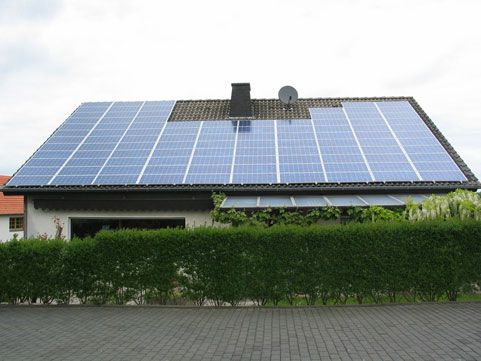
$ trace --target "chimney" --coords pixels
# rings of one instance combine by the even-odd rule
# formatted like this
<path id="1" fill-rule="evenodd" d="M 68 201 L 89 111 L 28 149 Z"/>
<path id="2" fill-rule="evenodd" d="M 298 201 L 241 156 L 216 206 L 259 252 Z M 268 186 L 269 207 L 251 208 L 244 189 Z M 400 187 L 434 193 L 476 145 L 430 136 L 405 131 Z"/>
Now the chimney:
<path id="1" fill-rule="evenodd" d="M 250 118 L 253 116 L 252 111 L 250 93 L 250 83 L 232 83 L 232 90 L 230 106 L 230 111 L 229 116 L 232 118 Z"/>

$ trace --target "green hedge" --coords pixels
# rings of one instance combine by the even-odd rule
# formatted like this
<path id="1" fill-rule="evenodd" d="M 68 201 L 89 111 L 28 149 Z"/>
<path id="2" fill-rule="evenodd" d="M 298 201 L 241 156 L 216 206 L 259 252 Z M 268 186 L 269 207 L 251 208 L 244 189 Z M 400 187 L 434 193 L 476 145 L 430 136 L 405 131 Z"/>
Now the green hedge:
<path id="1" fill-rule="evenodd" d="M 292 226 L 264 228 L 260 227 L 202 228 L 189 230 L 171 229 L 152 231 L 125 230 L 114 232 L 100 232 L 95 238 L 68 242 L 56 240 L 35 240 L 11 241 L 0 245 L 0 300 L 4 302 L 23 302 L 35 299 L 48 304 L 53 301 L 67 303 L 75 296 L 83 303 L 165 303 L 177 299 L 201 304 L 208 300 L 218 305 L 227 304 L 235 305 L 244 300 L 251 300 L 258 304 L 290 302 L 301 296 L 310 304 L 331 302 L 344 304 L 349 297 L 360 302 L 380 302 L 387 299 L 393 302 L 401 295 L 415 300 L 436 301 L 442 296 L 454 301 L 459 292 L 480 283 L 481 277 L 481 221 L 435 221 L 411 223 L 406 222 L 300 227 Z"/>

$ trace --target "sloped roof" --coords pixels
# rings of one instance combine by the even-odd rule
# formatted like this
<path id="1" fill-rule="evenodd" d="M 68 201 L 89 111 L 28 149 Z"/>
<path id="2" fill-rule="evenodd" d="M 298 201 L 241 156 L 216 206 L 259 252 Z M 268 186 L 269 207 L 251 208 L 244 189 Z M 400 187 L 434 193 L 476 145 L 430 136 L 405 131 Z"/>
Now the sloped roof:
<path id="1" fill-rule="evenodd" d="M 101 184 L 29 185 L 9 186 L 5 188 L 5 193 L 16 194 L 39 192 L 51 192 L 118 191 L 125 192 L 130 191 L 137 192 L 146 190 L 163 192 L 168 191 L 223 191 L 232 192 L 257 191 L 310 191 L 333 192 L 358 190 L 378 192 L 383 190 L 390 191 L 394 189 L 398 191 L 406 190 L 429 191 L 446 191 L 458 188 L 475 189 L 480 187 L 478 180 L 424 111 L 412 97 L 368 97 L 364 98 L 318 98 L 300 99 L 287 113 L 283 108 L 281 103 L 275 99 L 252 99 L 253 120 L 282 119 L 311 119 L 309 108 L 333 108 L 342 107 L 342 102 L 369 102 L 404 101 L 409 103 L 466 177 L 466 181 L 404 181 L 344 182 L 297 183 L 231 184 L 195 184 L 189 183 L 145 184 Z M 177 100 L 168 118 L 168 122 L 197 121 L 222 121 L 229 120 L 230 100 Z"/>
<path id="2" fill-rule="evenodd" d="M 24 213 L 24 201 L 23 196 L 6 196 L 0 191 L 0 215 L 19 215 Z M 0 186 L 6 184 L 10 178 L 9 176 L 0 176 Z"/>

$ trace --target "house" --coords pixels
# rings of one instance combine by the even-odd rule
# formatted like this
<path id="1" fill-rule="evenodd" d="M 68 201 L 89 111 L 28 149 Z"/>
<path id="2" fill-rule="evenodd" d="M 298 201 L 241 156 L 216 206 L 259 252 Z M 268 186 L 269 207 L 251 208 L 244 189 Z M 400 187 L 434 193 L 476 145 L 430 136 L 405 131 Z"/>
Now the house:
<path id="1" fill-rule="evenodd" d="M 232 84 L 231 98 L 223 100 L 138 101 L 130 102 L 91 102 L 81 104 L 16 173 L 4 188 L 5 194 L 25 195 L 25 232 L 28 237 L 43 234 L 70 237 L 93 234 L 99 230 L 125 227 L 156 228 L 172 226 L 189 227 L 211 224 L 212 192 L 224 192 L 227 196 L 221 207 L 228 208 L 256 209 L 266 207 L 309 208 L 330 205 L 340 207 L 379 205 L 390 207 L 402 206 L 410 194 L 417 201 L 433 193 L 446 193 L 458 188 L 475 190 L 480 187 L 478 180 L 415 100 L 411 97 L 347 98 L 313 98 L 284 103 L 277 99 L 251 99 L 249 83 Z"/>
<path id="2" fill-rule="evenodd" d="M 18 238 L 23 238 L 23 223 L 24 201 L 23 196 L 6 196 L 0 191 L 0 242 L 10 240 L 16 236 Z M 6 184 L 10 178 L 9 176 L 0 176 L 0 185 Z"/>

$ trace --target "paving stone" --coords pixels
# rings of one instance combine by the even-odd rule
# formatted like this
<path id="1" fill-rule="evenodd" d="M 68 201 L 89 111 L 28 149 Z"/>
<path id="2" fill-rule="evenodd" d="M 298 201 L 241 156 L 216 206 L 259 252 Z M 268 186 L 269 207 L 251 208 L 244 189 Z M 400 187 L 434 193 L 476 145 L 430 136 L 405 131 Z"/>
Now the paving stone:
<path id="1" fill-rule="evenodd" d="M 0 306 L 0 361 L 21 360 L 64 360 L 69 361 L 92 360 L 251 360 L 401 360 L 481 360 L 481 303 L 464 303 L 460 304 L 432 304 L 359 307 L 333 307 L 282 309 L 261 309 L 237 308 L 207 309 L 144 307 L 52 307 L 34 306 L 28 307 Z"/>

